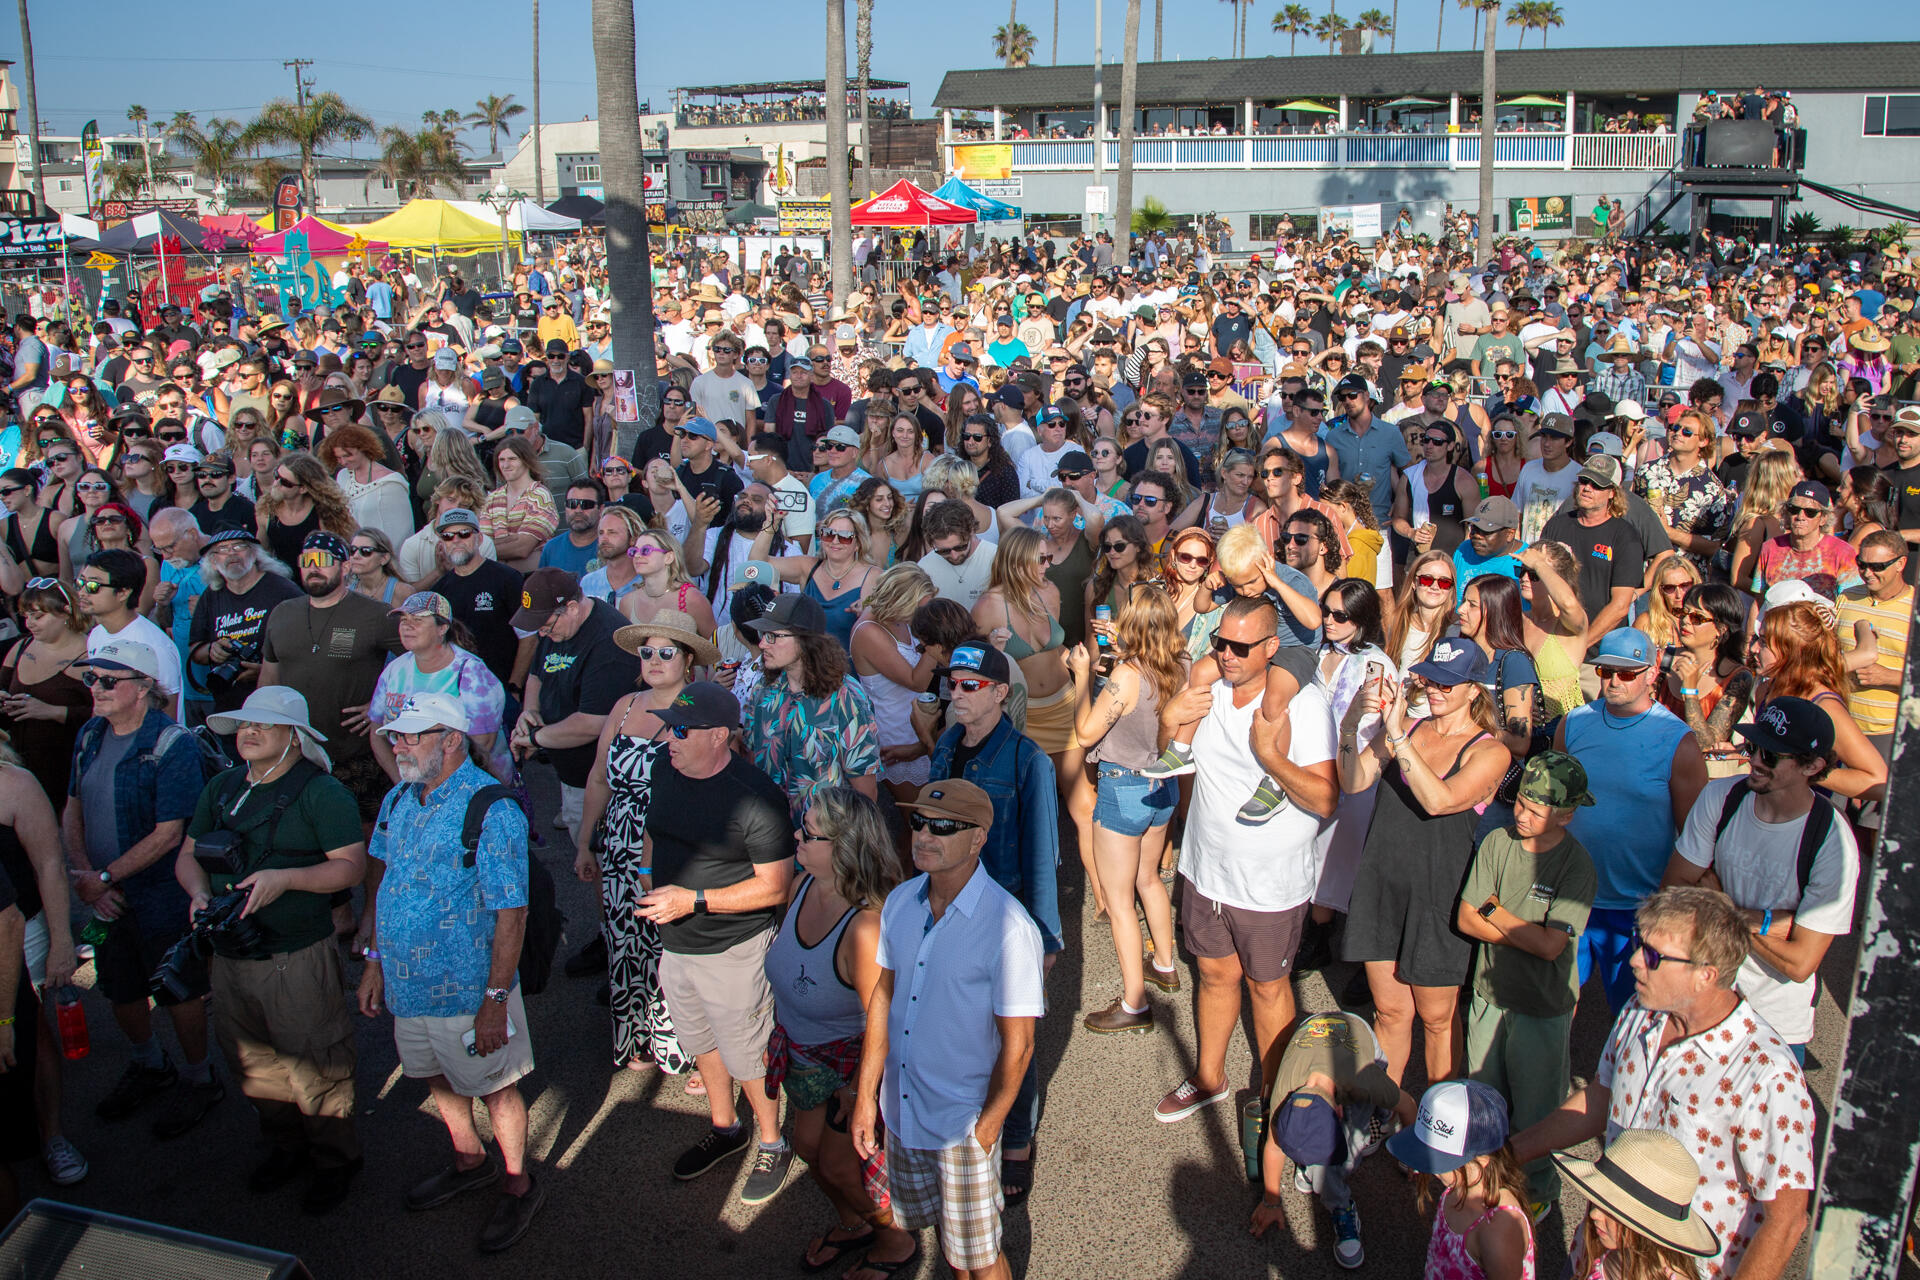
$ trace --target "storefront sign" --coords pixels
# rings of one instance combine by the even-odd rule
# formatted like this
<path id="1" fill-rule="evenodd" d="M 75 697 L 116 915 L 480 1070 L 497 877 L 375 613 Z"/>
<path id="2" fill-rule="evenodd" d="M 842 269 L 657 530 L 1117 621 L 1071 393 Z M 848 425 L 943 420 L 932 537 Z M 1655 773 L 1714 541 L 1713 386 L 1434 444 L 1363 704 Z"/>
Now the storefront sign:
<path id="1" fill-rule="evenodd" d="M 59 217 L 29 218 L 10 218 L 0 218 L 0 258 L 10 259 L 59 253 L 65 244 Z"/>
<path id="2" fill-rule="evenodd" d="M 804 200 L 782 199 L 778 207 L 778 229 L 783 234 L 826 233 L 831 230 L 831 206 L 828 200 Z"/>

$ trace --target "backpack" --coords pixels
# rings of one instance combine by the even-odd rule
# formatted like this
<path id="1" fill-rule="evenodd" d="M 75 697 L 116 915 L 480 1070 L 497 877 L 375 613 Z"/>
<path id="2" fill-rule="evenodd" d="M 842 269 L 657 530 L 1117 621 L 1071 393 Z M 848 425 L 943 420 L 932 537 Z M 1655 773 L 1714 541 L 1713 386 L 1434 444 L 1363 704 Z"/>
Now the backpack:
<path id="1" fill-rule="evenodd" d="M 204 726 L 189 728 L 170 722 L 159 733 L 151 749 L 139 757 L 139 763 L 157 771 L 161 760 L 183 737 L 193 742 L 200 765 L 203 785 L 236 766 L 217 737 Z M 106 731 L 106 720 L 96 717 L 83 727 L 76 744 L 76 761 L 81 752 L 91 750 L 97 746 Z"/>
<path id="2" fill-rule="evenodd" d="M 1808 888 L 1816 856 L 1831 832 L 1835 816 L 1834 806 L 1820 793 L 1816 791 L 1814 804 L 1802 826 L 1796 862 L 1797 885 L 1803 898 Z M 1749 793 L 1749 782 L 1744 777 L 1730 788 L 1725 798 L 1715 831 L 1715 846 L 1735 818 L 1742 802 Z"/>
<path id="3" fill-rule="evenodd" d="M 555 884 L 548 869 L 528 851 L 528 904 L 518 971 L 523 995 L 540 995 L 548 984 L 557 950 L 564 940 L 566 916 L 558 910 Z M 514 789 L 497 783 L 479 788 L 471 795 L 462 828 L 463 867 L 474 868 L 486 814 L 497 800 L 508 800 L 524 812 L 524 807 Z"/>

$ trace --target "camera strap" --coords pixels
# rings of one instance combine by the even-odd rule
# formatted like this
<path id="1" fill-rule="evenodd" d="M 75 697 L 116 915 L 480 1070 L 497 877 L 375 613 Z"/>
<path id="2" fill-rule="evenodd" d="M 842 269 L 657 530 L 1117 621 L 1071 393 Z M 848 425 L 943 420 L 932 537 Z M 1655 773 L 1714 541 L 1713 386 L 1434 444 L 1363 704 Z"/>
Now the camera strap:
<path id="1" fill-rule="evenodd" d="M 229 823 L 230 809 L 236 799 L 236 788 L 228 787 L 215 808 L 216 827 L 244 836 L 265 826 L 266 834 L 260 857 L 248 859 L 249 872 L 254 869 L 254 864 L 272 853 L 276 846 L 278 827 L 285 812 L 301 795 L 312 778 L 321 772 L 318 767 L 303 758 L 276 782 L 272 809 L 267 817 L 241 828 Z M 246 787 L 245 766 L 235 771 L 239 788 Z"/>

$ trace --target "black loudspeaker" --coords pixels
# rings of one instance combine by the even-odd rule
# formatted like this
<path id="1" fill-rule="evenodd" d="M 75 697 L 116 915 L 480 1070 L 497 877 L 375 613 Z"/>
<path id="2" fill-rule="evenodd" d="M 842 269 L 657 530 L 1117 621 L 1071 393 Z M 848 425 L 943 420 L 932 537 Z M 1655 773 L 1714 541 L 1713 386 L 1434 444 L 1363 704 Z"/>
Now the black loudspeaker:
<path id="1" fill-rule="evenodd" d="M 1765 168 L 1772 166 L 1774 150 L 1778 143 L 1778 129 L 1772 122 L 1761 120 L 1713 121 L 1706 126 L 1705 165 L 1715 167 Z"/>
<path id="2" fill-rule="evenodd" d="M 0 1276 L 52 1280 L 89 1280 L 93 1277 L 140 1277 L 144 1280 L 311 1280 L 309 1271 L 293 1256 L 143 1221 L 38 1198 L 28 1204 L 0 1236 Z"/>

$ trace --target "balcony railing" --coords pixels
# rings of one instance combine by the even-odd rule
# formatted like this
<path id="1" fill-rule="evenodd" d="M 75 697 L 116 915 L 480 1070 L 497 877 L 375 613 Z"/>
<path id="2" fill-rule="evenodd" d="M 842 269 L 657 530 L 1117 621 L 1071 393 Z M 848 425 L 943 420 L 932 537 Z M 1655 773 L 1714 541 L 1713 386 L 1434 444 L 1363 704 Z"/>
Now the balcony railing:
<path id="1" fill-rule="evenodd" d="M 1452 169 L 1477 167 L 1481 153 L 1478 134 L 1341 134 L 1135 138 L 1133 163 L 1138 170 L 1180 170 L 1392 168 Z M 1504 169 L 1663 170 L 1673 165 L 1679 141 L 1673 135 L 1615 134 L 1501 133 L 1494 137 L 1495 166 Z M 1090 139 L 1023 139 L 1010 142 L 1014 172 L 1091 170 L 1094 142 Z M 1115 138 L 1104 142 L 1103 162 L 1109 170 L 1118 167 L 1121 143 Z"/>

